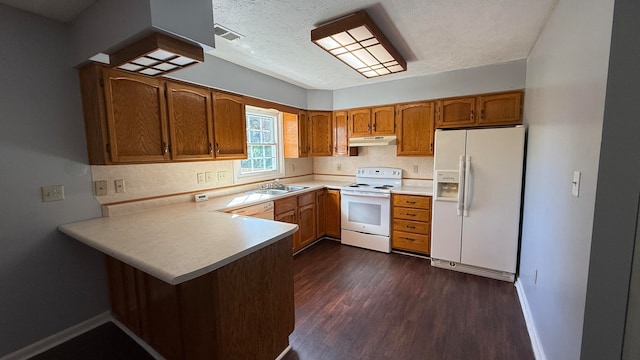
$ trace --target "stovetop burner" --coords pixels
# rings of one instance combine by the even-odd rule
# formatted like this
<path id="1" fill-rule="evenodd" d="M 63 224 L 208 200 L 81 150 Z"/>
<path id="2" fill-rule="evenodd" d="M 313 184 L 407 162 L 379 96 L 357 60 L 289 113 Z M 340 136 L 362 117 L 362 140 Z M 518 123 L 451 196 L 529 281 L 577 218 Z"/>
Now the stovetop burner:
<path id="1" fill-rule="evenodd" d="M 370 186 L 369 184 L 359 183 L 355 183 L 357 184 L 353 184 L 349 185 L 349 187 L 353 187 L 355 188 L 362 187 L 366 187 Z"/>
<path id="2" fill-rule="evenodd" d="M 374 187 L 376 189 L 390 189 L 394 187 L 393 185 L 383 185 Z"/>

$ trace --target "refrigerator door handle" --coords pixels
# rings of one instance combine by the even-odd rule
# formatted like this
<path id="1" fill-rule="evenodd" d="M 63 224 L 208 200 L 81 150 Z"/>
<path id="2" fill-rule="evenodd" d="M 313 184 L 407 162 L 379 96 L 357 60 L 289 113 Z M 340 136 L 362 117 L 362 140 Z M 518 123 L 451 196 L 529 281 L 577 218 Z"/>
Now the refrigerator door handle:
<path id="1" fill-rule="evenodd" d="M 463 203 L 464 199 L 463 196 L 464 192 L 463 190 L 463 186 L 465 179 L 465 159 L 464 155 L 460 155 L 459 162 L 459 179 L 458 188 L 457 211 L 457 215 L 461 217 L 463 210 Z"/>
<path id="2" fill-rule="evenodd" d="M 470 208 L 471 202 L 471 188 L 472 184 L 471 156 L 467 156 L 465 166 L 464 192 L 464 208 L 463 213 L 465 217 L 469 217 L 468 213 Z"/>

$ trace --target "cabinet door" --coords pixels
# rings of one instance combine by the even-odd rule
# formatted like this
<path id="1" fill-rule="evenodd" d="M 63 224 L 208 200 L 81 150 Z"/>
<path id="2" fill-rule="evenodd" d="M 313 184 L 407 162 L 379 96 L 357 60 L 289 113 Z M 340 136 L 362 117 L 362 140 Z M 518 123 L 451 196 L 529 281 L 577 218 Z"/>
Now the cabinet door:
<path id="1" fill-rule="evenodd" d="M 309 148 L 310 146 L 309 156 L 331 156 L 333 152 L 332 145 L 332 129 L 331 112 L 323 111 L 313 111 L 308 113 L 310 135 L 309 133 Z"/>
<path id="2" fill-rule="evenodd" d="M 315 204 L 313 203 L 308 205 L 298 208 L 298 221 L 300 237 L 299 245 L 298 249 L 302 248 L 307 245 L 316 240 L 316 211 Z"/>
<path id="3" fill-rule="evenodd" d="M 291 209 L 293 210 L 286 211 L 274 216 L 274 220 L 294 224 L 298 224 L 297 209 Z M 300 247 L 300 229 L 294 233 L 292 237 L 292 250 L 293 252 L 297 251 Z"/>
<path id="4" fill-rule="evenodd" d="M 283 112 L 283 136 L 284 158 L 297 158 L 301 157 L 300 151 L 300 147 L 299 126 L 298 114 Z"/>
<path id="5" fill-rule="evenodd" d="M 436 128 L 442 128 L 466 127 L 475 125 L 475 107 L 476 101 L 475 97 L 466 97 L 462 98 L 437 100 L 437 107 Z"/>
<path id="6" fill-rule="evenodd" d="M 316 202 L 316 234 L 315 238 L 317 239 L 325 236 L 326 232 L 326 216 L 325 218 L 326 210 L 326 191 L 323 189 L 315 192 Z"/>
<path id="7" fill-rule="evenodd" d="M 398 140 L 397 153 L 398 156 L 424 156 L 433 155 L 433 136 L 434 114 L 434 102 L 420 102 L 418 103 L 402 104 L 396 106 L 396 118 L 398 126 L 397 133 Z"/>
<path id="8" fill-rule="evenodd" d="M 352 109 L 348 111 L 349 123 L 349 127 L 350 137 L 362 137 L 371 135 L 372 130 L 371 127 L 371 110 L 368 108 L 361 109 Z"/>
<path id="9" fill-rule="evenodd" d="M 477 110 L 479 114 L 478 125 L 501 125 L 522 124 L 522 92 L 515 92 L 477 96 Z"/>
<path id="10" fill-rule="evenodd" d="M 164 84 L 162 80 L 122 72 L 110 69 L 105 69 L 103 74 L 109 137 L 110 156 L 113 163 L 126 163 L 159 162 L 169 160 Z"/>
<path id="11" fill-rule="evenodd" d="M 325 211 L 326 215 L 326 235 L 339 239 L 341 236 L 341 219 L 340 196 L 340 190 L 328 189 L 326 193 Z"/>
<path id="12" fill-rule="evenodd" d="M 310 125 L 309 123 L 308 112 L 300 110 L 298 114 L 298 119 L 299 153 L 299 157 L 308 157 L 310 152 L 309 139 L 310 134 L 309 133 L 309 129 Z"/>
<path id="13" fill-rule="evenodd" d="M 211 94 L 209 89 L 171 82 L 166 82 L 167 94 L 169 127 L 171 143 L 171 156 L 173 160 L 208 160 L 213 159 L 213 123 Z"/>
<path id="14" fill-rule="evenodd" d="M 348 154 L 348 122 L 347 111 L 333 111 L 333 141 L 334 145 L 333 156 L 343 156 Z"/>
<path id="15" fill-rule="evenodd" d="M 236 96 L 217 92 L 213 92 L 214 106 L 214 117 L 213 121 L 214 125 L 215 149 L 215 159 L 247 159 L 246 123 L 245 108 L 242 96 Z"/>
<path id="16" fill-rule="evenodd" d="M 371 109 L 372 119 L 372 135 L 382 136 L 385 135 L 393 135 L 396 133 L 395 122 L 395 115 L 394 106 L 385 106 L 381 107 L 375 107 Z"/>

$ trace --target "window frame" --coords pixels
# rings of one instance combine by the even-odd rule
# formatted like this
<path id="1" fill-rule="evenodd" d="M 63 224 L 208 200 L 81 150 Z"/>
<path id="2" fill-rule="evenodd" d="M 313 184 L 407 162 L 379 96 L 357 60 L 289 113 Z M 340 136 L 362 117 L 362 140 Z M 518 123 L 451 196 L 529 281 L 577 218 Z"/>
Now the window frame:
<path id="1" fill-rule="evenodd" d="M 264 116 L 271 116 L 275 117 L 275 126 L 276 146 L 277 156 L 275 157 L 277 162 L 276 169 L 271 171 L 241 174 L 241 164 L 242 160 L 234 160 L 233 164 L 234 170 L 234 183 L 249 183 L 259 181 L 271 180 L 277 178 L 284 177 L 285 173 L 283 135 L 283 120 L 282 113 L 275 109 L 268 109 L 245 105 L 245 117 L 247 125 L 245 126 L 249 126 L 249 122 L 248 118 L 249 114 L 254 114 Z M 249 148 L 250 141 L 247 137 L 247 145 Z M 247 160 L 249 157 L 249 152 L 247 152 Z M 245 127 L 245 133 L 247 130 Z"/>

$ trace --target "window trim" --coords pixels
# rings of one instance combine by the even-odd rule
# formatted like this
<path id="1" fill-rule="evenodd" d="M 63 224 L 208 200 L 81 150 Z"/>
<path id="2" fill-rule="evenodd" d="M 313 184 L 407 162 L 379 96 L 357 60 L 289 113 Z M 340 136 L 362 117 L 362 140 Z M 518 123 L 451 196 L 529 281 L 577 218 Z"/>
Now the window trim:
<path id="1" fill-rule="evenodd" d="M 259 115 L 272 116 L 276 117 L 276 124 L 277 148 L 277 169 L 272 171 L 255 173 L 241 174 L 241 160 L 233 160 L 234 183 L 236 184 L 249 183 L 259 181 L 271 180 L 285 176 L 284 152 L 283 139 L 283 119 L 282 112 L 275 109 L 268 109 L 245 105 L 245 114 L 255 114 Z"/>

